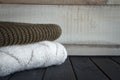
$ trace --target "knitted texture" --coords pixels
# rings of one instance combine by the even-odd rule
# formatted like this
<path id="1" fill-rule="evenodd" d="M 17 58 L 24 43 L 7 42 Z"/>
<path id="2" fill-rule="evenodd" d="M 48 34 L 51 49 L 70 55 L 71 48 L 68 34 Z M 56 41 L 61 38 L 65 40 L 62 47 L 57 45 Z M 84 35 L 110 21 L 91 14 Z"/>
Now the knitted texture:
<path id="1" fill-rule="evenodd" d="M 3 46 L 13 45 L 18 44 L 24 44 L 36 42 L 46 40 L 52 41 L 57 39 L 61 34 L 61 29 L 58 25 L 52 24 L 35 24 L 23 23 L 7 22 L 0 22 L 0 47 Z"/>
<path id="2" fill-rule="evenodd" d="M 26 70 L 37 68 L 38 68 L 42 67 L 41 68 L 50 66 L 55 65 L 59 65 L 61 64 L 66 60 L 67 56 L 67 52 L 64 46 L 59 43 L 55 42 L 45 41 L 41 41 L 43 42 L 39 41 L 41 42 L 31 44 L 23 45 L 15 45 L 11 46 L 3 47 L 0 48 L 0 76 L 5 76 L 15 72 Z"/>

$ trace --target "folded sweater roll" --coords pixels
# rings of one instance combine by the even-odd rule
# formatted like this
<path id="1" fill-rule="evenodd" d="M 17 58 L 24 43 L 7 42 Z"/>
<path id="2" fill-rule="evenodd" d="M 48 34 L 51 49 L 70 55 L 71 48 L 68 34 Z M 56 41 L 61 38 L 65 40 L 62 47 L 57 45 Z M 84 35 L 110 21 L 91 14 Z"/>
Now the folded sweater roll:
<path id="1" fill-rule="evenodd" d="M 5 46 L 17 44 L 24 44 L 36 42 L 46 40 L 52 41 L 57 39 L 61 34 L 61 29 L 58 25 L 54 24 L 35 24 L 23 23 L 7 22 L 0 22 L 0 47 L 3 46 Z"/>
<path id="2" fill-rule="evenodd" d="M 43 41 L 44 42 L 33 43 L 35 44 L 21 45 L 17 45 L 4 47 L 0 48 L 0 76 L 5 76 L 11 74 L 9 73 L 13 73 L 17 71 L 27 70 L 29 69 L 41 67 L 45 67 L 53 65 L 59 65 L 64 62 L 67 57 L 67 53 L 65 47 L 60 44 L 55 42 Z"/>

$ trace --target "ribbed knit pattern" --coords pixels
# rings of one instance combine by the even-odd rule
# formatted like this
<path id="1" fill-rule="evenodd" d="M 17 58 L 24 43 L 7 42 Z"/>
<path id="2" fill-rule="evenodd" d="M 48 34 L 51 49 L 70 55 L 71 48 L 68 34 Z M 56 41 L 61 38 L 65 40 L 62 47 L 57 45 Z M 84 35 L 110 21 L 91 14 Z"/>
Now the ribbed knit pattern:
<path id="1" fill-rule="evenodd" d="M 35 24 L 23 23 L 7 22 L 0 22 L 0 47 L 3 46 L 13 45 L 18 44 L 26 44 L 40 41 L 47 40 L 52 41 L 57 39 L 61 34 L 61 29 L 58 25 L 54 24 Z"/>

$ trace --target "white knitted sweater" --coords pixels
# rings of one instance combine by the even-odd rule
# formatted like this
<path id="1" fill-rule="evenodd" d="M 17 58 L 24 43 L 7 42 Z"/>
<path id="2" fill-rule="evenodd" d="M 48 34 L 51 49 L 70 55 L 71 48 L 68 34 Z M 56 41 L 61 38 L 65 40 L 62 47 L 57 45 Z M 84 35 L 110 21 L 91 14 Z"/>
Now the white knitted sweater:
<path id="1" fill-rule="evenodd" d="M 41 67 L 45 67 L 53 65 L 58 65 L 62 63 L 66 60 L 67 56 L 67 53 L 65 47 L 60 44 L 55 42 L 43 41 L 44 42 L 40 42 L 32 44 L 22 45 L 18 45 L 3 47 L 0 48 L 0 76 L 5 76 L 11 73 L 13 73 L 17 71 L 27 70 L 29 69 Z"/>

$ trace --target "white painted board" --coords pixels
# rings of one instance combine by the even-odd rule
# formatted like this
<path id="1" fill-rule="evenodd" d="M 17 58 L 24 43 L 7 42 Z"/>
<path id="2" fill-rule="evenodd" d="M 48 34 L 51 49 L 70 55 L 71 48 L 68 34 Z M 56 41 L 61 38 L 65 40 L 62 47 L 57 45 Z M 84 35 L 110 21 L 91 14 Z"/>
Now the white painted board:
<path id="1" fill-rule="evenodd" d="M 90 44 L 94 43 L 101 44 L 120 44 L 120 6 L 89 6 L 81 5 L 83 6 L 77 5 L 24 5 L 8 4 L 0 4 L 0 21 L 10 21 L 17 22 L 36 23 L 54 23 L 60 25 L 62 29 L 63 30 L 62 35 L 57 41 L 62 43 L 69 44 L 82 44 L 80 43 Z"/>
<path id="2" fill-rule="evenodd" d="M 120 4 L 120 0 L 107 0 L 107 4 Z"/>
<path id="3" fill-rule="evenodd" d="M 66 49 L 67 49 L 68 55 L 79 56 L 79 55 L 82 56 L 90 56 L 88 55 L 93 56 L 109 56 L 107 55 L 112 56 L 120 56 L 120 48 L 113 47 L 109 48 L 111 47 L 107 48 L 109 47 L 92 47 L 88 46 L 90 47 L 86 46 L 74 45 L 65 45 Z"/>

